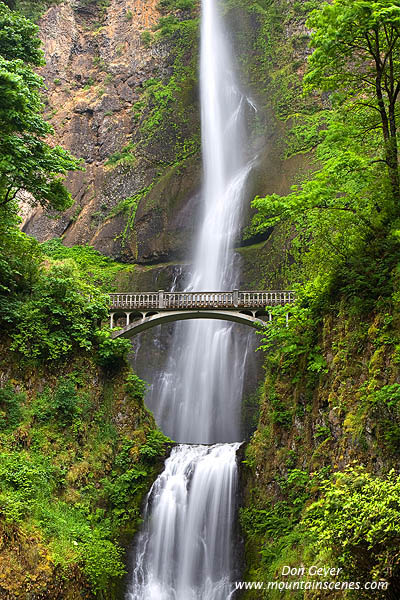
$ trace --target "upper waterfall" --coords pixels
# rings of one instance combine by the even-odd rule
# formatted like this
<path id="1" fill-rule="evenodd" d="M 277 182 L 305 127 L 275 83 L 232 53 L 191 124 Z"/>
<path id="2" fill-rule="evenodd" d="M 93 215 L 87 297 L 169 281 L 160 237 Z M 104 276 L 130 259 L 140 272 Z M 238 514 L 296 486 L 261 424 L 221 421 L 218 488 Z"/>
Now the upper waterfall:
<path id="1" fill-rule="evenodd" d="M 203 166 L 202 210 L 199 229 L 194 248 L 192 268 L 186 279 L 186 289 L 207 291 L 232 289 L 238 284 L 238 267 L 232 246 L 239 233 L 247 180 L 254 160 L 249 154 L 246 121 L 247 102 L 237 80 L 233 49 L 221 15 L 219 3 L 215 0 L 204 0 L 202 6 L 200 75 Z M 251 338 L 247 333 L 240 337 L 241 327 L 218 321 L 193 321 L 178 324 L 175 329 L 172 348 L 166 370 L 152 387 L 152 391 L 147 400 L 163 430 L 175 440 L 185 443 L 235 442 L 241 438 L 240 421 L 240 408 L 243 388 L 246 348 Z"/>
<path id="2" fill-rule="evenodd" d="M 211 291 L 235 285 L 237 276 L 233 269 L 232 245 L 239 229 L 245 186 L 251 165 L 246 156 L 245 98 L 236 79 L 233 54 L 229 37 L 225 29 L 218 5 L 214 0 L 204 0 L 202 15 L 200 75 L 202 144 L 204 177 L 203 190 L 203 215 L 195 252 L 193 273 L 189 282 L 191 288 Z"/>

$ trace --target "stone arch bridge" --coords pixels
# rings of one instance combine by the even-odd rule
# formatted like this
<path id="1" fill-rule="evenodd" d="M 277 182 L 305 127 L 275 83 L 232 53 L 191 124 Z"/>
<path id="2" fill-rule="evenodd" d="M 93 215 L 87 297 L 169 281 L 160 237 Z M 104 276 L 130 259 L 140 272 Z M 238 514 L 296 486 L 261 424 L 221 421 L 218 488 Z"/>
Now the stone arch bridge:
<path id="1" fill-rule="evenodd" d="M 189 319 L 217 319 L 240 323 L 255 327 L 272 320 L 272 315 L 268 308 L 274 306 L 290 304 L 294 302 L 294 291 L 243 291 L 235 290 L 228 292 L 165 292 L 161 290 L 157 292 L 126 293 L 110 294 L 110 327 L 123 326 L 111 334 L 113 338 L 129 338 L 137 334 L 160 324 Z"/>

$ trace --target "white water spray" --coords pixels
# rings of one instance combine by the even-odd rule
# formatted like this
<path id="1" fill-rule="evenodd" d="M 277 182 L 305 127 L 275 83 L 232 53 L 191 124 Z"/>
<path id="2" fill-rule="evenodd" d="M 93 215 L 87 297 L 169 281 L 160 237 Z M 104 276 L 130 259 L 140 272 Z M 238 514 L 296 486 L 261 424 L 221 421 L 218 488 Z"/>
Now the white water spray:
<path id="1" fill-rule="evenodd" d="M 182 445 L 175 448 L 148 496 L 144 527 L 139 539 L 134 572 L 127 600 L 228 600 L 233 592 L 231 583 L 233 564 L 232 540 L 237 482 L 236 452 L 240 436 L 240 407 L 243 389 L 245 363 L 239 331 L 241 327 L 218 321 L 195 321 L 176 324 L 168 365 L 159 386 L 154 386 L 147 401 L 163 431 L 173 439 L 186 444 L 218 444 L 213 447 Z M 245 113 L 248 103 L 236 80 L 232 51 L 218 7 L 218 0 L 203 0 L 201 42 L 201 108 L 204 179 L 201 224 L 194 254 L 193 271 L 187 283 L 187 289 L 210 291 L 233 289 L 237 284 L 237 274 L 233 246 L 238 237 L 247 181 L 253 162 L 247 155 Z"/>
<path id="2" fill-rule="evenodd" d="M 154 484 L 148 496 L 144 528 L 139 537 L 136 559 L 137 564 L 128 598 L 144 600 L 225 600 L 229 597 L 231 589 L 230 574 L 230 552 L 234 519 L 235 498 L 237 489 L 237 473 L 235 457 L 239 444 L 224 444 L 210 447 L 204 446 L 179 446 L 173 449 L 170 457 L 166 462 L 164 471 Z"/>

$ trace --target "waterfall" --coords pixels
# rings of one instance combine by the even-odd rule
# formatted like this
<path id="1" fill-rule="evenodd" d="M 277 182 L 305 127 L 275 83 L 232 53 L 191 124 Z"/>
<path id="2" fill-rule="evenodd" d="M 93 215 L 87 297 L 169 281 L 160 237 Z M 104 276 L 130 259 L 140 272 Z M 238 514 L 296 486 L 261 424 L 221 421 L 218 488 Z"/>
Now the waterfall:
<path id="1" fill-rule="evenodd" d="M 127 600 L 226 600 L 231 597 L 233 560 L 232 541 L 237 480 L 236 452 L 241 438 L 240 413 L 245 367 L 239 326 L 211 320 L 196 320 L 176 324 L 167 367 L 158 385 L 154 385 L 146 401 L 164 432 L 181 444 L 174 449 L 161 474 L 148 495 L 142 531 L 138 539 L 134 573 L 126 596 Z M 247 153 L 245 117 L 246 99 L 237 83 L 232 51 L 219 9 L 217 0 L 203 0 L 202 11 L 200 78 L 203 163 L 204 175 L 202 212 L 198 237 L 194 251 L 192 274 L 186 280 L 186 290 L 210 291 L 233 289 L 237 284 L 238 267 L 233 250 L 239 231 L 247 180 L 253 164 Z"/>
<path id="2" fill-rule="evenodd" d="M 235 498 L 237 487 L 236 451 L 240 444 L 224 444 L 210 447 L 181 445 L 173 449 L 170 457 L 166 462 L 164 471 L 156 481 L 149 493 L 145 516 L 145 526 L 139 537 L 136 559 L 137 563 L 134 573 L 129 598 L 144 600 L 226 600 L 230 594 L 230 556 L 228 551 L 232 544 Z"/>

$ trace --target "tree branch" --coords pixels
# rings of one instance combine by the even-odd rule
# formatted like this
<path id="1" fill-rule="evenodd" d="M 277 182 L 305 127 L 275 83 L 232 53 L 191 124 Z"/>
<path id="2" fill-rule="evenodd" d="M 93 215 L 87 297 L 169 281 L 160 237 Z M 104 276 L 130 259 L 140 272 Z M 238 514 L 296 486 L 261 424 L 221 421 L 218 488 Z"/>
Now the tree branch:
<path id="1" fill-rule="evenodd" d="M 377 53 L 377 49 L 375 52 L 374 49 L 372 47 L 372 43 L 369 36 L 368 32 L 365 33 L 365 38 L 367 42 L 370 53 L 374 59 L 377 65 L 380 63 L 380 58 Z"/>
<path id="2" fill-rule="evenodd" d="M 5 195 L 4 199 L 0 202 L 0 206 L 4 206 L 8 203 L 15 199 L 16 195 L 17 194 L 19 190 L 17 188 L 11 196 L 10 194 L 14 187 L 14 180 L 9 186 Z"/>

